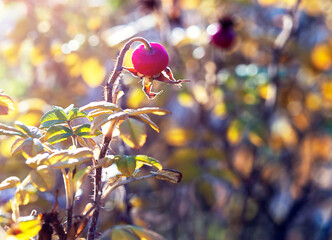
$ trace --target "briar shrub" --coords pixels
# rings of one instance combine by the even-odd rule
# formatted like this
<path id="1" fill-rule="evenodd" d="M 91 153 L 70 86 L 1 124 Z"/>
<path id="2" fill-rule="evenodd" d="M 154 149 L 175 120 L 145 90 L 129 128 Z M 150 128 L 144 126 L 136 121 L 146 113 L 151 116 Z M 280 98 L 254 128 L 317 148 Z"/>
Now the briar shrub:
<path id="1" fill-rule="evenodd" d="M 131 44 L 137 40 L 143 43 L 133 53 L 134 68 L 128 70 L 143 79 L 143 89 L 150 99 L 152 93 L 150 87 L 155 79 L 164 82 L 175 84 L 179 84 L 183 81 L 174 79 L 168 66 L 168 56 L 164 47 L 156 43 L 150 43 L 143 38 L 138 37 L 130 40 L 126 43 L 117 59 L 116 65 L 105 86 L 105 101 L 91 102 L 79 108 L 72 104 L 66 108 L 55 106 L 41 117 L 39 127 L 28 126 L 17 120 L 12 127 L 0 123 L 0 135 L 15 136 L 16 140 L 11 147 L 12 154 L 21 153 L 26 159 L 25 164 L 31 168 L 30 173 L 22 180 L 14 175 L 0 182 L 0 190 L 16 189 L 15 195 L 10 201 L 11 205 L 12 217 L 8 219 L 6 239 L 12 237 L 19 240 L 34 238 L 37 234 L 39 239 L 50 239 L 54 236 L 61 240 L 72 239 L 85 236 L 89 240 L 95 239 L 96 235 L 100 235 L 98 228 L 99 213 L 105 200 L 112 191 L 119 187 L 134 181 L 152 178 L 163 180 L 173 183 L 178 183 L 182 177 L 181 173 L 174 170 L 164 169 L 159 161 L 146 155 L 118 155 L 111 151 L 109 147 L 115 129 L 119 129 L 121 139 L 131 148 L 138 149 L 144 145 L 146 136 L 145 124 L 159 133 L 159 127 L 150 119 L 149 115 L 166 115 L 170 111 L 156 107 L 146 107 L 135 109 L 122 109 L 118 103 L 123 94 L 121 87 L 113 87 L 118 85 L 124 57 Z M 29 193 L 27 189 L 31 183 L 39 191 L 43 192 L 50 191 L 55 188 L 56 172 L 60 172 L 63 178 L 66 200 L 66 218 L 59 217 L 58 192 L 54 197 L 55 204 L 49 211 L 41 213 L 34 211 L 32 216 L 20 216 L 20 206 L 29 204 Z M 113 227 L 103 233 L 113 239 L 122 239 L 126 235 L 126 239 L 142 238 L 147 239 L 162 239 L 161 235 L 134 225 L 122 225 Z M 81 186 L 84 179 L 92 175 L 93 198 L 77 216 L 75 202 L 79 199 L 77 192 L 82 191 Z M 13 109 L 13 102 L 10 97 L 2 93 L 0 97 L 0 115 L 8 115 Z M 103 181 L 103 170 L 113 166 L 117 169 L 116 174 Z M 57 144 L 67 140 L 71 138 L 72 144 L 66 147 L 59 148 Z M 102 135 L 102 143 L 95 142 L 94 138 Z M 139 170 L 144 166 L 148 166 L 151 170 L 147 172 Z M 84 123 L 75 124 L 76 119 L 85 119 Z M 161 74 L 167 68 L 168 74 L 161 78 Z"/>

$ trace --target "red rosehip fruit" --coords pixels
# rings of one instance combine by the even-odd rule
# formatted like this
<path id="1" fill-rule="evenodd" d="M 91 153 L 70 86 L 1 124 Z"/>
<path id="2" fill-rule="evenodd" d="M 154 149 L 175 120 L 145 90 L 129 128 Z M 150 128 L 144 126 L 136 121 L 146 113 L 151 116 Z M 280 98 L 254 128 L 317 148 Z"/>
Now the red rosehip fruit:
<path id="1" fill-rule="evenodd" d="M 162 72 L 167 67 L 169 62 L 169 58 L 165 48 L 161 45 L 157 43 L 150 43 L 151 47 L 151 50 L 147 49 L 143 44 L 137 47 L 134 51 L 132 55 L 132 62 L 135 70 L 139 73 L 148 76 L 153 76 L 158 74 Z"/>
<path id="2" fill-rule="evenodd" d="M 219 20 L 219 27 L 216 33 L 211 36 L 211 43 L 218 47 L 219 47 L 226 50 L 231 48 L 232 47 L 234 43 L 236 38 L 236 34 L 233 28 L 234 24 L 232 19 L 229 17 L 225 17 Z"/>

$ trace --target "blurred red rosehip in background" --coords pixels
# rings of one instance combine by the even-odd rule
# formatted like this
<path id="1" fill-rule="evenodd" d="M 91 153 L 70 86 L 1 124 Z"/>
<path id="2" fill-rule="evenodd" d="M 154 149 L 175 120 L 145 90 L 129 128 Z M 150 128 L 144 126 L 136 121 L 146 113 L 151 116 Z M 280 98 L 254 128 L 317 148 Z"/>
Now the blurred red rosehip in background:
<path id="1" fill-rule="evenodd" d="M 234 27 L 234 23 L 232 19 L 233 18 L 226 16 L 228 17 L 224 17 L 219 20 L 219 26 L 216 32 L 211 36 L 210 41 L 212 44 L 223 49 L 227 50 L 231 48 L 234 45 L 236 37 L 236 34 L 233 27 Z"/>

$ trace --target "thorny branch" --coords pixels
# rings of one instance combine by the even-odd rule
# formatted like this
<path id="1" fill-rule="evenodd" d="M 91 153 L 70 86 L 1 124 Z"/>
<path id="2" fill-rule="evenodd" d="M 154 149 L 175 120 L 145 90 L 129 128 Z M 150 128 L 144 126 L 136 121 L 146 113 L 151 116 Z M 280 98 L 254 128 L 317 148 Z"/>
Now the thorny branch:
<path id="1" fill-rule="evenodd" d="M 119 55 L 117 58 L 115 67 L 110 75 L 105 87 L 104 97 L 105 101 L 109 102 L 116 103 L 117 99 L 116 89 L 113 88 L 116 81 L 119 77 L 122 71 L 123 67 L 122 68 L 124 58 L 126 53 L 129 49 L 132 43 L 139 41 L 143 43 L 147 49 L 151 50 L 151 47 L 147 40 L 141 37 L 135 37 L 126 42 L 124 46 L 121 50 Z M 100 209 L 101 208 L 100 204 L 97 200 L 102 193 L 101 182 L 102 168 L 96 168 L 94 176 L 94 191 L 93 202 L 97 205 L 95 210 L 93 213 L 90 225 L 89 227 L 87 240 L 95 240 L 95 235 L 96 227 L 98 220 Z M 112 137 L 113 127 L 105 135 L 103 139 L 102 146 L 98 159 L 100 159 L 106 156 L 109 144 L 110 144 Z M 98 164 L 98 161 L 95 162 Z"/>

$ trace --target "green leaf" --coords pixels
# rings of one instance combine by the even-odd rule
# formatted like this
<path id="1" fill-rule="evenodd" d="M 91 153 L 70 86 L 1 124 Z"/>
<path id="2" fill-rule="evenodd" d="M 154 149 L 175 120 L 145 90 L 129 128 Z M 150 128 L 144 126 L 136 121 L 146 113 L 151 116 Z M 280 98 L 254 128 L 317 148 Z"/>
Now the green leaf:
<path id="1" fill-rule="evenodd" d="M 55 174 L 52 168 L 48 166 L 44 165 L 42 165 L 38 167 L 37 168 L 30 171 L 30 175 L 32 184 L 40 191 L 44 192 L 45 191 L 52 189 L 53 186 L 55 182 Z"/>
<path id="2" fill-rule="evenodd" d="M 136 168 L 136 161 L 134 157 L 130 156 L 121 156 L 117 159 L 116 164 L 117 166 L 119 171 L 125 176 L 129 177 L 130 176 L 133 174 Z"/>
<path id="3" fill-rule="evenodd" d="M 43 152 L 44 150 L 42 143 L 39 139 L 33 138 L 29 138 L 25 139 L 21 146 L 21 150 L 22 150 L 25 157 L 31 157 L 35 156 L 39 153 Z"/>
<path id="4" fill-rule="evenodd" d="M 3 190 L 13 188 L 19 185 L 20 183 L 20 179 L 18 177 L 12 176 L 4 180 L 0 183 L 0 190 Z"/>
<path id="5" fill-rule="evenodd" d="M 167 169 L 163 169 L 155 173 L 156 175 L 156 179 L 163 180 L 176 184 L 180 182 L 182 178 L 182 173 L 178 171 L 174 170 Z"/>
<path id="6" fill-rule="evenodd" d="M 141 239 L 148 240 L 166 240 L 162 236 L 150 230 L 142 228 L 142 227 L 131 225 L 119 225 L 114 227 L 113 227 L 111 231 L 111 240 L 137 240 Z"/>
<path id="7" fill-rule="evenodd" d="M 41 131 L 36 127 L 32 126 L 28 126 L 23 123 L 19 121 L 15 121 L 14 125 L 15 125 L 16 128 L 20 130 L 24 133 L 28 135 L 33 138 L 40 138 L 42 135 Z"/>
<path id="8" fill-rule="evenodd" d="M 119 127 L 120 132 L 120 136 L 122 139 L 129 147 L 138 149 L 139 148 L 143 146 L 146 140 L 146 130 L 145 125 L 141 122 L 137 120 L 133 119 L 127 119 L 121 123 Z"/>
<path id="9" fill-rule="evenodd" d="M 83 117 L 87 118 L 87 113 L 80 111 L 79 108 L 74 108 L 70 110 L 68 114 L 68 117 L 69 121 L 74 120 L 72 119 L 81 118 Z"/>
<path id="10" fill-rule="evenodd" d="M 139 120 L 147 124 L 153 129 L 159 133 L 159 127 L 151 120 L 147 114 L 142 114 L 137 116 L 138 120 Z"/>
<path id="11" fill-rule="evenodd" d="M 5 125 L 0 123 L 0 135 L 15 136 L 27 137 L 24 133 L 17 129 L 13 127 Z"/>
<path id="12" fill-rule="evenodd" d="M 157 233 L 147 229 L 142 228 L 142 227 L 131 225 L 127 225 L 127 228 L 133 231 L 139 238 L 139 239 L 150 240 L 166 240 L 162 236 Z"/>
<path id="13" fill-rule="evenodd" d="M 0 93 L 0 115 L 10 115 L 11 113 L 15 111 L 14 103 L 12 99 L 8 96 L 6 94 Z"/>
<path id="14" fill-rule="evenodd" d="M 74 134 L 81 137 L 86 138 L 91 138 L 99 135 L 102 134 L 98 131 L 94 134 L 92 134 L 90 133 L 91 129 L 91 125 L 89 124 L 84 124 L 78 127 L 74 130 Z"/>
<path id="15" fill-rule="evenodd" d="M 56 124 L 62 123 L 68 121 L 67 115 L 66 114 L 63 108 L 54 106 L 53 109 L 44 114 L 41 119 L 41 123 L 40 128 L 48 128 Z"/>
<path id="16" fill-rule="evenodd" d="M 74 108 L 74 104 L 70 104 L 67 108 L 64 109 L 64 111 L 68 117 L 70 111 Z"/>
<path id="17" fill-rule="evenodd" d="M 112 228 L 110 239 L 113 240 L 140 240 L 140 238 L 135 235 L 132 231 L 125 229 L 121 226 L 117 226 Z"/>
<path id="18" fill-rule="evenodd" d="M 162 170 L 163 168 L 159 161 L 151 157 L 149 157 L 145 155 L 137 155 L 134 157 L 137 163 L 140 163 L 145 165 L 152 166 L 158 169 L 158 170 Z"/>
<path id="19" fill-rule="evenodd" d="M 90 109 L 102 109 L 116 111 L 121 111 L 122 109 L 117 105 L 113 103 L 111 103 L 104 101 L 100 101 L 102 102 L 92 102 L 80 108 L 80 111 L 84 111 Z"/>
<path id="20" fill-rule="evenodd" d="M 114 120 L 119 119 L 119 120 L 124 118 L 127 114 L 128 113 L 121 112 L 117 112 L 117 113 L 101 115 L 96 117 L 93 121 L 91 125 L 91 133 L 93 134 L 102 126 L 108 122 Z"/>
<path id="21" fill-rule="evenodd" d="M 53 144 L 66 140 L 73 135 L 73 131 L 70 129 L 62 125 L 55 125 L 57 126 L 53 126 L 48 129 L 45 135 L 45 140 L 51 144 Z"/>
<path id="22" fill-rule="evenodd" d="M 163 115 L 171 113 L 172 112 L 156 107 L 143 107 L 145 108 L 135 109 L 128 109 L 124 110 L 124 112 L 128 112 L 129 115 L 134 116 L 140 115 L 143 114 L 149 114 L 149 113 L 157 115 Z"/>

